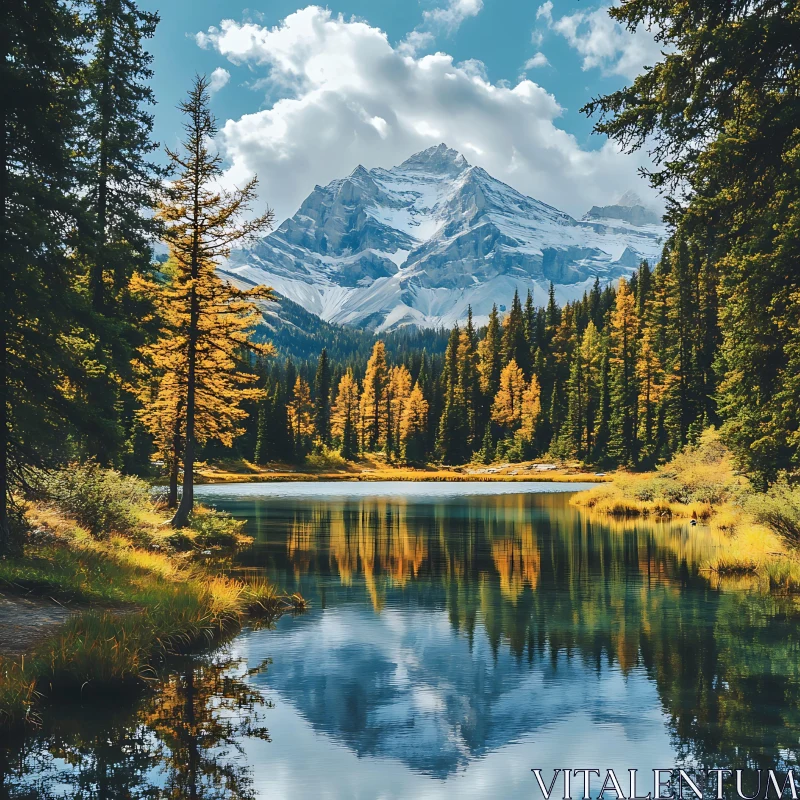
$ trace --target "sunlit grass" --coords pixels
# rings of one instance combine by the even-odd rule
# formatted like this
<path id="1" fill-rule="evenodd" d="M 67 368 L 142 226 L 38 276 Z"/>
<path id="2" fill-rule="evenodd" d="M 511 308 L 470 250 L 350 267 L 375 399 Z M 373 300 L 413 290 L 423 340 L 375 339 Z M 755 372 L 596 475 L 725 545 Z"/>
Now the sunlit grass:
<path id="1" fill-rule="evenodd" d="M 27 546 L 25 557 L 0 560 L 0 585 L 14 593 L 43 596 L 91 607 L 75 614 L 58 631 L 21 658 L 0 658 L 0 728 L 33 718 L 37 698 L 82 698 L 129 689 L 140 690 L 154 677 L 153 666 L 161 660 L 207 646 L 236 631 L 251 618 L 272 620 L 287 610 L 303 610 L 303 599 L 282 594 L 264 579 L 242 580 L 213 574 L 186 553 L 172 552 L 168 546 L 170 528 L 163 537 L 161 527 L 143 531 L 134 538 L 113 534 L 99 540 L 52 508 L 30 507 L 29 517 L 34 526 L 48 533 Z M 248 541 L 237 526 L 231 530 L 224 518 L 202 511 L 213 524 L 193 534 L 202 538 L 232 536 L 235 542 Z"/>
<path id="2" fill-rule="evenodd" d="M 752 509 L 761 508 L 768 502 L 766 496 L 754 494 L 746 480 L 735 471 L 730 454 L 720 443 L 714 430 L 704 433 L 698 446 L 687 448 L 665 466 L 652 473 L 618 473 L 612 482 L 576 495 L 570 502 L 594 512 L 619 518 L 692 519 L 705 523 L 724 537 L 724 545 L 703 563 L 703 568 L 717 577 L 724 586 L 745 585 L 775 592 L 800 592 L 800 554 L 786 543 L 778 532 L 757 519 Z"/>

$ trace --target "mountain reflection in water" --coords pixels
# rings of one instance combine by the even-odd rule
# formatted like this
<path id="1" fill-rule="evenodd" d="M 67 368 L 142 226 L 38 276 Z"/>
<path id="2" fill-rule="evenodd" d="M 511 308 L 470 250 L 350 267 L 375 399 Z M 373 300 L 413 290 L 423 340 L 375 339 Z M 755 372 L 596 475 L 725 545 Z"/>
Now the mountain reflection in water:
<path id="1" fill-rule="evenodd" d="M 275 629 L 243 632 L 229 651 L 253 672 L 231 672 L 248 693 L 240 709 L 222 712 L 220 720 L 245 726 L 205 740 L 206 783 L 194 795 L 168 794 L 177 762 L 187 763 L 184 739 L 186 705 L 170 704 L 173 721 L 154 725 L 146 701 L 124 725 L 108 718 L 103 724 L 116 734 L 129 730 L 162 748 L 144 774 L 152 791 L 135 788 L 120 747 L 116 773 L 128 791 L 108 797 L 297 797 L 327 795 L 335 797 L 481 796 L 518 791 L 537 794 L 530 767 L 585 766 L 649 769 L 677 764 L 770 768 L 796 764 L 800 723 L 800 671 L 796 601 L 718 585 L 701 568 L 704 558 L 721 543 L 702 527 L 596 519 L 570 506 L 568 494 L 519 492 L 522 486 L 495 494 L 488 488 L 431 486 L 320 485 L 201 487 L 203 499 L 246 519 L 256 542 L 229 568 L 261 573 L 312 602 L 305 616 L 281 619 Z M 37 759 L 74 792 L 56 796 L 89 796 L 97 759 L 114 762 L 109 745 L 81 739 L 84 725 L 64 725 L 70 713 L 62 709 L 37 735 L 7 751 L 7 781 L 30 787 Z M 237 784 L 212 791 L 210 775 L 236 776 Z M 271 736 L 246 718 L 257 712 Z M 272 701 L 274 708 L 257 711 L 255 698 Z"/>

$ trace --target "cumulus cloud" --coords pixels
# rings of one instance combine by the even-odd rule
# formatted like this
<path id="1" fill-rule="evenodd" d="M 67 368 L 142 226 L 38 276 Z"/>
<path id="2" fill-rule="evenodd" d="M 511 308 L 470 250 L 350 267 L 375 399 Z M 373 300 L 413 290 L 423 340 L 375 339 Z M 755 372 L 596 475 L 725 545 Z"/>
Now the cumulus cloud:
<path id="1" fill-rule="evenodd" d="M 537 17 L 543 17 L 551 29 L 563 37 L 583 58 L 582 69 L 600 68 L 604 74 L 619 74 L 630 80 L 636 77 L 645 65 L 652 65 L 661 58 L 661 45 L 655 41 L 652 33 L 641 25 L 633 34 L 608 15 L 608 7 L 603 7 L 590 11 L 581 11 L 555 19 L 552 15 L 552 4 L 549 0 L 537 10 Z"/>
<path id="2" fill-rule="evenodd" d="M 230 165 L 225 179 L 239 184 L 257 172 L 264 200 L 276 209 L 279 221 L 292 214 L 315 185 L 348 175 L 360 162 L 368 167 L 397 165 L 411 154 L 442 141 L 464 153 L 468 160 L 523 192 L 577 215 L 595 204 L 608 204 L 637 181 L 635 172 L 639 162 L 607 142 L 596 150 L 586 150 L 557 124 L 563 110 L 554 96 L 532 81 L 522 77 L 515 86 L 492 84 L 478 61 L 456 64 L 451 56 L 443 53 L 416 57 L 392 46 L 383 32 L 362 21 L 348 20 L 312 5 L 294 13 L 273 28 L 227 20 L 204 34 L 206 43 L 234 63 L 263 70 L 272 96 L 281 96 L 268 107 L 224 123 L 219 140 Z"/>
<path id="3" fill-rule="evenodd" d="M 541 52 L 537 52 L 534 56 L 527 60 L 524 65 L 524 70 L 528 70 L 550 65 L 546 56 Z"/>
<path id="4" fill-rule="evenodd" d="M 211 74 L 209 85 L 209 90 L 212 95 L 222 89 L 229 81 L 231 76 L 229 71 L 221 67 L 217 67 Z"/>

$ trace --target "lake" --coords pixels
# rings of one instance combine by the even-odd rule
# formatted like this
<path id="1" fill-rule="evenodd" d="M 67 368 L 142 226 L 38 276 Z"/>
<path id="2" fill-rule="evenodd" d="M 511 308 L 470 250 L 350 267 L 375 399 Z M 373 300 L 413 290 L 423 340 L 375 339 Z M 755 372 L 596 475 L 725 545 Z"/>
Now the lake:
<path id="1" fill-rule="evenodd" d="M 311 602 L 309 612 L 281 618 L 272 629 L 248 629 L 218 652 L 174 664 L 160 676 L 160 691 L 131 707 L 61 707 L 47 712 L 41 731 L 2 748 L 5 797 L 179 798 L 438 798 L 541 797 L 530 769 L 541 768 L 547 780 L 555 767 L 614 769 L 627 779 L 627 770 L 682 766 L 786 768 L 797 764 L 800 735 L 800 661 L 797 608 L 794 599 L 768 596 L 738 586 L 721 587 L 700 567 L 721 541 L 700 525 L 619 521 L 595 517 L 570 505 L 572 493 L 587 486 L 549 483 L 290 483 L 198 486 L 197 498 L 244 519 L 256 542 L 227 566 L 233 574 L 260 574 Z"/>

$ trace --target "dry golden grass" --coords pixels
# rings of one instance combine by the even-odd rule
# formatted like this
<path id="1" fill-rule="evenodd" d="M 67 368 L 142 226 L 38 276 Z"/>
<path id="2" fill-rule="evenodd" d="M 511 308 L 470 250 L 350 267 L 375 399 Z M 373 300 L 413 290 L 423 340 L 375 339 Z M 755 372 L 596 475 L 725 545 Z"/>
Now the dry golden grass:
<path id="1" fill-rule="evenodd" d="M 620 519 L 643 517 L 655 519 L 694 519 L 708 524 L 712 530 L 724 537 L 724 546 L 717 548 L 702 564 L 722 585 L 756 587 L 771 591 L 800 592 L 800 557 L 796 551 L 788 547 L 779 535 L 766 525 L 759 523 L 747 509 L 747 501 L 754 496 L 747 481 L 736 472 L 730 454 L 721 444 L 715 432 L 711 430 L 704 434 L 698 446 L 687 448 L 664 467 L 650 473 L 617 473 L 612 482 L 578 494 L 570 501 L 576 506 Z"/>

